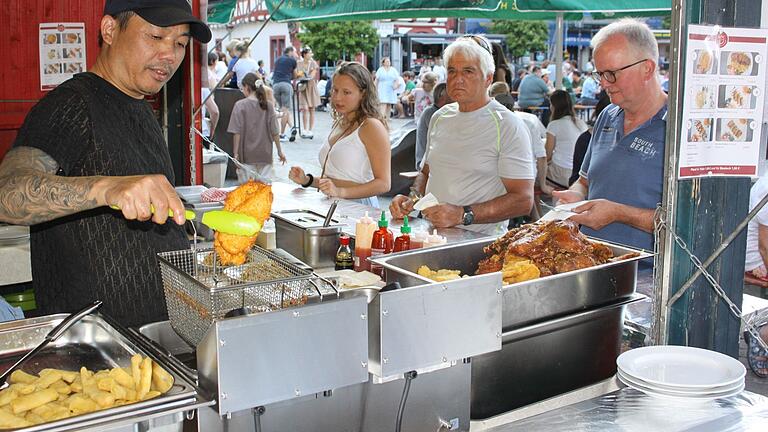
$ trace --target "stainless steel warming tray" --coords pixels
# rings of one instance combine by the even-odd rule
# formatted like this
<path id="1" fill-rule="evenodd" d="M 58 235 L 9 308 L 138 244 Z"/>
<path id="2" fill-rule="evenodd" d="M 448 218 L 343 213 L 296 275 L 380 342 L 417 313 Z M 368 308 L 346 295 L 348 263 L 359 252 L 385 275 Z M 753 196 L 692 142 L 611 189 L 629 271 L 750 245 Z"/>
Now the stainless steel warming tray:
<path id="1" fill-rule="evenodd" d="M 328 267 L 333 266 L 335 256 L 338 246 L 338 237 L 341 233 L 344 225 L 332 218 L 329 227 L 322 227 L 326 216 L 312 211 L 298 209 L 300 210 L 286 210 L 272 213 L 276 228 L 276 243 L 277 247 L 285 250 L 310 266 L 314 268 Z"/>
<path id="2" fill-rule="evenodd" d="M 137 353 L 151 358 L 166 369 L 174 377 L 174 385 L 167 393 L 150 400 L 111 408 L 17 430 L 28 432 L 37 431 L 146 430 L 151 424 L 178 425 L 180 430 L 185 413 L 201 407 L 212 405 L 213 401 L 205 399 L 194 384 L 166 364 L 158 353 L 145 347 L 141 348 L 129 332 L 105 316 L 97 314 L 85 317 L 54 343 L 48 346 L 21 367 L 25 372 L 38 373 L 45 368 L 57 368 L 67 370 L 79 370 L 82 366 L 95 370 L 130 366 L 130 357 Z M 67 315 L 59 314 L 4 323 L 0 324 L 0 367 L 6 368 L 27 351 L 36 346 L 51 329 L 61 322 Z"/>
<path id="3" fill-rule="evenodd" d="M 630 296 L 635 290 L 637 261 L 653 256 L 645 252 L 614 244 L 591 239 L 609 247 L 616 256 L 634 252 L 640 253 L 637 257 L 570 272 L 503 286 L 502 290 L 503 304 L 503 330 L 508 330 L 574 312 L 605 304 Z M 456 269 L 467 275 L 473 275 L 479 261 L 486 257 L 483 248 L 495 240 L 486 238 L 471 241 L 389 255 L 374 260 L 386 269 L 386 281 L 391 282 L 398 281 L 404 286 L 420 285 L 432 281 L 417 274 L 417 270 L 422 264 L 434 269 Z"/>

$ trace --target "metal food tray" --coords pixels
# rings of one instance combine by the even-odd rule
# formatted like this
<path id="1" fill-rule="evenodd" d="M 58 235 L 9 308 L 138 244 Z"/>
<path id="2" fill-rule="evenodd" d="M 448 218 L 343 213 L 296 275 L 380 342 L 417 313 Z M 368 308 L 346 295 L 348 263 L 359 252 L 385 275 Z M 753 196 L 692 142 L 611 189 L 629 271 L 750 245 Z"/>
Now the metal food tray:
<path id="1" fill-rule="evenodd" d="M 245 308 L 262 312 L 304 304 L 310 296 L 318 294 L 311 270 L 299 267 L 268 250 L 254 246 L 244 264 L 237 266 L 217 266 L 207 265 L 207 257 L 213 253 L 213 248 L 174 251 L 159 253 L 158 257 L 170 322 L 175 331 L 192 346 L 196 346 L 201 342 L 211 325 L 217 320 L 224 318 L 227 313 L 236 309 Z"/>
<path id="2" fill-rule="evenodd" d="M 93 371 L 130 366 L 130 358 L 135 354 L 150 357 L 173 376 L 174 384 L 168 392 L 153 399 L 120 406 L 15 430 L 27 432 L 38 431 L 58 431 L 110 430 L 123 426 L 171 415 L 178 415 L 171 422 L 181 422 L 184 412 L 211 405 L 213 401 L 203 399 L 195 385 L 167 365 L 156 352 L 139 346 L 127 331 L 103 315 L 96 314 L 85 317 L 60 337 L 19 368 L 25 372 L 37 374 L 44 368 L 53 368 L 77 371 L 83 366 Z M 5 370 L 24 354 L 40 343 L 46 334 L 68 316 L 67 313 L 7 322 L 0 325 L 0 370 Z"/>
<path id="3" fill-rule="evenodd" d="M 574 312 L 610 303 L 618 299 L 628 297 L 635 292 L 638 261 L 653 256 L 646 252 L 590 238 L 593 242 L 603 244 L 610 248 L 615 256 L 638 252 L 637 257 L 595 266 L 570 272 L 547 276 L 532 280 L 502 286 L 503 310 L 503 330 L 508 330 Z M 414 286 L 433 281 L 417 274 L 417 269 L 424 264 L 433 269 L 459 269 L 463 275 L 474 275 L 479 261 L 486 257 L 483 248 L 496 240 L 486 238 L 388 255 L 372 260 L 385 267 L 387 283 L 398 281 L 404 286 Z"/>

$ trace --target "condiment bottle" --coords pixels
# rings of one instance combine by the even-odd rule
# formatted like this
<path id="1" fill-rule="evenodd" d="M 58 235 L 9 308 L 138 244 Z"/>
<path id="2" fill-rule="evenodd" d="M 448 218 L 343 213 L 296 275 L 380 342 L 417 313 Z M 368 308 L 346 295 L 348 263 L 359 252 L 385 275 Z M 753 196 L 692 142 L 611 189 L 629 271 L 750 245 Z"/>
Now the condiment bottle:
<path id="1" fill-rule="evenodd" d="M 335 270 L 354 269 L 354 264 L 353 257 L 351 249 L 349 245 L 350 243 L 350 238 L 347 236 L 342 234 L 340 238 L 340 245 L 337 251 L 335 258 Z"/>
<path id="2" fill-rule="evenodd" d="M 276 248 L 276 229 L 274 219 L 268 218 L 264 223 L 262 228 L 257 237 L 256 244 L 260 246 L 265 249 L 269 249 L 271 250 Z"/>
<path id="3" fill-rule="evenodd" d="M 404 220 L 403 224 L 400 229 L 401 235 L 395 239 L 393 251 L 396 252 L 405 251 L 410 249 L 411 240 L 410 237 L 411 229 L 408 223 L 408 216 L 404 216 Z"/>
<path id="4" fill-rule="evenodd" d="M 375 258 L 382 255 L 391 253 L 393 249 L 394 238 L 392 233 L 388 228 L 388 221 L 385 212 L 382 211 L 380 219 L 378 223 L 378 229 L 373 234 L 371 245 L 371 258 Z M 382 266 L 371 263 L 371 271 L 384 279 L 384 271 Z"/>
<path id="5" fill-rule="evenodd" d="M 411 236 L 410 249 L 418 249 L 424 247 L 424 242 L 427 236 L 426 232 L 422 230 L 415 230 Z"/>
<path id="6" fill-rule="evenodd" d="M 376 231 L 377 226 L 373 219 L 369 216 L 367 210 L 364 217 L 357 221 L 355 233 L 355 245 L 354 268 L 355 271 L 363 271 L 370 270 L 370 264 L 367 258 L 371 256 L 371 247 L 374 231 Z"/>
<path id="7" fill-rule="evenodd" d="M 425 241 L 424 239 L 423 247 L 429 247 L 441 245 L 448 243 L 446 237 L 438 235 L 436 228 L 431 235 L 427 235 Z"/>

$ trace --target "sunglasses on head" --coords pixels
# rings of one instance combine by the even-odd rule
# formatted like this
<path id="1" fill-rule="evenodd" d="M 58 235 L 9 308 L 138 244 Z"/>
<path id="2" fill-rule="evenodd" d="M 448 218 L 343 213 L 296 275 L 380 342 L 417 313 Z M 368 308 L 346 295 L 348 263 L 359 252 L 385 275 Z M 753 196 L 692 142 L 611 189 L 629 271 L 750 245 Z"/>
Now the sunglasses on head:
<path id="1" fill-rule="evenodd" d="M 489 43 L 488 40 L 481 36 L 473 34 L 466 34 L 462 36 L 462 39 L 470 39 L 472 40 L 484 49 L 490 54 L 492 55 L 492 51 Z"/>

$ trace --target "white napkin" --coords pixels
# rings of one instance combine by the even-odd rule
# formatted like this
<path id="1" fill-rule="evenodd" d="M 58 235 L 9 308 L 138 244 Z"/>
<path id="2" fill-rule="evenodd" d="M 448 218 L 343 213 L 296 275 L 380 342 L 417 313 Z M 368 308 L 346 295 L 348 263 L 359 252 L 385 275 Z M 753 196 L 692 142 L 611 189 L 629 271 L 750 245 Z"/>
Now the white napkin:
<path id="1" fill-rule="evenodd" d="M 384 284 L 381 279 L 381 277 L 373 273 L 366 271 L 356 272 L 348 269 L 346 270 L 340 270 L 323 273 L 320 275 L 330 278 L 338 278 L 339 282 L 339 287 L 343 289 L 350 289 L 362 287 L 368 287 L 381 288 Z"/>
<path id="2" fill-rule="evenodd" d="M 563 204 L 558 206 L 551 210 L 538 220 L 540 221 L 561 220 L 566 220 L 574 215 L 579 214 L 572 211 L 571 210 L 584 204 L 589 201 L 581 201 L 573 203 Z"/>
<path id="3" fill-rule="evenodd" d="M 423 197 L 416 202 L 413 208 L 418 211 L 422 211 L 428 208 L 438 205 L 439 203 L 436 197 L 431 193 L 429 193 Z"/>

